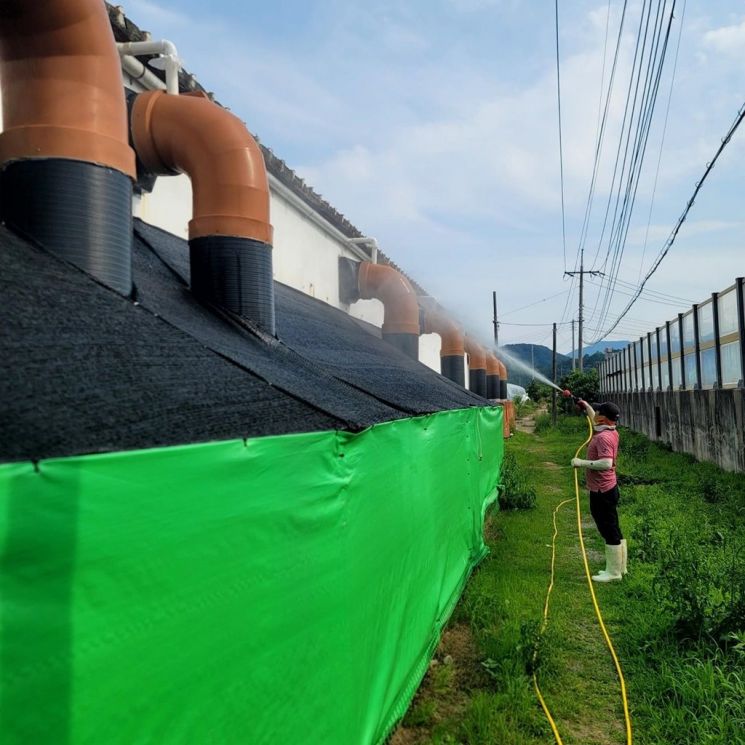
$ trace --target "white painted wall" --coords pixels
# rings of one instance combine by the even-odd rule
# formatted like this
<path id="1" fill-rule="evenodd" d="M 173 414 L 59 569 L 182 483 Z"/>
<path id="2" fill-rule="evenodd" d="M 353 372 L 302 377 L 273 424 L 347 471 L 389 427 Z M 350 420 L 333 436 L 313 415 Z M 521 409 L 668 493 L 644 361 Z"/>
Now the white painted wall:
<path id="1" fill-rule="evenodd" d="M 336 231 L 320 215 L 310 218 L 302 208 L 271 187 L 271 219 L 274 230 L 273 255 L 273 270 L 275 280 L 301 291 L 378 327 L 382 326 L 384 314 L 383 304 L 377 300 L 360 300 L 350 306 L 339 300 L 338 269 L 339 256 L 359 260 L 365 256 L 335 235 Z M 189 220 L 191 216 L 191 185 L 187 176 L 159 177 L 153 191 L 134 200 L 134 213 L 145 221 L 183 238 L 187 237 Z M 420 362 L 440 372 L 440 337 L 434 334 L 420 336 Z"/>

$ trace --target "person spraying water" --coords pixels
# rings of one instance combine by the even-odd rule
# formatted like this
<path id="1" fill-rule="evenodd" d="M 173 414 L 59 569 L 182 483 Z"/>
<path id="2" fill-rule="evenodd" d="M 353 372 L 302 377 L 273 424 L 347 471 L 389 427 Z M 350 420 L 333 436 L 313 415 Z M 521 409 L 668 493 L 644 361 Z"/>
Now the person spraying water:
<path id="1" fill-rule="evenodd" d="M 593 423 L 593 435 L 587 450 L 587 460 L 575 457 L 571 461 L 572 468 L 586 468 L 586 481 L 590 496 L 590 510 L 597 528 L 605 542 L 606 568 L 591 577 L 593 581 L 603 583 L 620 580 L 627 572 L 627 547 L 621 531 L 617 509 L 620 498 L 616 474 L 616 463 L 618 451 L 619 437 L 616 427 L 620 416 L 620 409 L 612 402 L 596 404 L 597 410 L 590 404 L 574 396 L 568 390 L 563 392 L 564 397 L 571 397 Z"/>

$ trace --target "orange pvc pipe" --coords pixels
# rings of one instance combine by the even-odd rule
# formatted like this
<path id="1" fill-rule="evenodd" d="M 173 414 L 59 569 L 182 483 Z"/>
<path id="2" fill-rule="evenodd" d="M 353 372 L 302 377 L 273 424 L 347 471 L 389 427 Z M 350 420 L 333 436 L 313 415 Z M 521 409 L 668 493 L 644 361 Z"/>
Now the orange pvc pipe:
<path id="1" fill-rule="evenodd" d="M 499 360 L 498 361 L 500 369 L 499 376 L 500 374 L 500 379 L 506 381 L 508 378 L 508 374 L 506 366 Z"/>
<path id="2" fill-rule="evenodd" d="M 386 264 L 376 264 L 361 261 L 358 272 L 358 289 L 361 299 L 377 299 L 382 301 L 384 306 L 384 322 L 382 328 L 383 333 L 395 334 L 399 333 L 420 335 L 419 308 L 415 292 L 407 279 L 394 268 Z"/>
<path id="3" fill-rule="evenodd" d="M 465 337 L 465 350 L 469 357 L 468 361 L 470 370 L 486 369 L 486 350 L 480 345 L 468 337 Z"/>
<path id="4" fill-rule="evenodd" d="M 135 156 L 128 143 L 127 116 L 120 62 L 105 4 L 99 0 L 49 0 L 43 4 L 23 0 L 6 0 L 0 4 L 0 86 L 2 90 L 3 131 L 0 135 L 0 163 L 29 158 L 66 158 L 107 166 L 135 178 Z"/>
<path id="5" fill-rule="evenodd" d="M 170 95 L 162 91 L 150 91 L 136 97 L 131 116 L 132 136 L 137 154 L 145 167 L 158 174 L 186 173 L 191 178 L 193 195 L 193 214 L 189 226 L 189 239 L 221 235 L 247 238 L 271 244 L 273 235 L 270 219 L 270 200 L 267 174 L 261 150 L 241 120 L 212 101 L 203 93 Z"/>
<path id="6" fill-rule="evenodd" d="M 446 316 L 435 311 L 425 310 L 423 333 L 437 333 L 441 338 L 441 346 L 440 357 L 455 356 L 463 356 L 465 353 L 464 334 L 457 324 Z"/>
<path id="7" fill-rule="evenodd" d="M 486 367 L 487 375 L 497 375 L 501 377 L 501 364 L 497 358 L 491 353 L 487 353 L 486 358 Z"/>

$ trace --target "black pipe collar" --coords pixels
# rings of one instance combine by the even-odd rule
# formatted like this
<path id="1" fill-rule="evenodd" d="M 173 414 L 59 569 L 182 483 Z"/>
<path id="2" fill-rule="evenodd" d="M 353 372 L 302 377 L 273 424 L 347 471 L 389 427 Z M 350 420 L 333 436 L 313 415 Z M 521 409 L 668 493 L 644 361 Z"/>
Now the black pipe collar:
<path id="1" fill-rule="evenodd" d="M 272 267 L 272 247 L 268 244 L 248 238 L 225 236 L 208 236 L 189 240 L 191 291 L 202 301 L 214 304 L 255 324 L 267 333 L 275 335 L 274 285 Z"/>
<path id="2" fill-rule="evenodd" d="M 103 284 L 128 297 L 132 288 L 131 254 L 132 250 L 132 183 L 127 175 L 110 168 L 82 161 L 50 158 L 17 161 L 7 164 L 0 174 L 0 218 L 12 229 L 32 239 L 48 250 L 94 277 Z"/>

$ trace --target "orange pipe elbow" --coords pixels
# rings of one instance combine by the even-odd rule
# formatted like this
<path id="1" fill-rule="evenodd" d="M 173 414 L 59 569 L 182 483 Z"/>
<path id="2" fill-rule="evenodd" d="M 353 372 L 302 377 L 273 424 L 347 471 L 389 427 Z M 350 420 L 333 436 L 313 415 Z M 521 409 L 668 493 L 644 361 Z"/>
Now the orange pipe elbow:
<path id="1" fill-rule="evenodd" d="M 500 379 L 506 381 L 508 378 L 508 374 L 506 366 L 500 361 L 498 360 L 500 368 Z"/>
<path id="2" fill-rule="evenodd" d="M 439 313 L 432 311 L 425 311 L 423 333 L 437 333 L 441 338 L 441 348 L 440 357 L 455 356 L 463 356 L 465 353 L 464 334 L 457 324 L 447 317 Z"/>
<path id="3" fill-rule="evenodd" d="M 189 239 L 218 235 L 248 238 L 271 245 L 273 234 L 270 218 L 270 198 L 266 168 L 260 148 L 241 120 L 213 102 L 204 93 L 169 95 L 162 91 L 151 91 L 138 96 L 133 107 L 131 120 L 132 136 L 136 151 L 145 167 L 158 174 L 186 173 L 191 178 L 193 194 L 193 215 L 189 225 Z"/>
<path id="4" fill-rule="evenodd" d="M 105 5 L 101 0 L 50 0 L 42 4 L 19 0 L 0 2 L 0 79 L 2 83 L 4 130 L 0 136 L 0 162 L 34 158 L 67 158 L 106 166 L 135 178 L 135 156 L 128 143 L 127 117 L 120 63 Z"/>
<path id="5" fill-rule="evenodd" d="M 475 370 L 486 369 L 486 352 L 483 347 L 472 340 L 468 337 L 465 338 L 465 350 L 469 357 L 469 370 Z"/>
<path id="6" fill-rule="evenodd" d="M 419 319 L 419 308 L 415 292 L 407 279 L 393 267 L 385 264 L 373 264 L 369 262 L 361 262 L 358 271 L 358 289 L 361 299 L 378 299 L 384 303 L 384 320 L 382 331 L 389 334 L 414 334 L 418 336 L 420 332 Z"/>
<path id="7" fill-rule="evenodd" d="M 487 375 L 494 376 L 492 375 L 497 375 L 501 377 L 501 364 L 497 358 L 493 354 L 489 353 L 486 356 L 486 367 Z"/>

